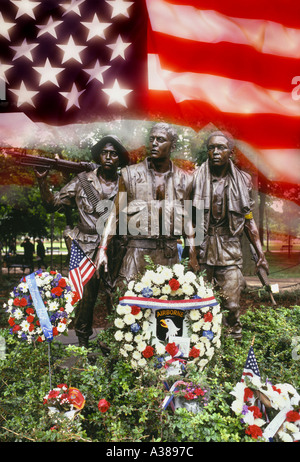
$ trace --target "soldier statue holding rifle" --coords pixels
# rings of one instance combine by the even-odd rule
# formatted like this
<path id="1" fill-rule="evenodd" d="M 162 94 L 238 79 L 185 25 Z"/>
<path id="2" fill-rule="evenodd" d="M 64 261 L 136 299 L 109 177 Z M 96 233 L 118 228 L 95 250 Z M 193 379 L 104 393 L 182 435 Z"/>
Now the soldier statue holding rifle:
<path id="1" fill-rule="evenodd" d="M 93 259 L 100 239 L 96 225 L 101 213 L 97 206 L 102 201 L 113 201 L 117 193 L 119 181 L 118 168 L 123 167 L 129 162 L 129 154 L 118 138 L 112 135 L 106 135 L 90 149 L 92 156 L 98 167 L 93 170 L 79 173 L 57 193 L 52 194 L 46 180 L 47 171 L 40 172 L 37 168 L 36 171 L 42 199 L 49 212 L 67 207 L 77 207 L 79 215 L 79 222 L 69 234 L 71 238 L 76 240 L 87 256 Z M 88 340 L 92 333 L 93 311 L 99 288 L 99 279 L 95 274 L 84 287 L 83 296 L 77 309 L 75 320 L 75 329 L 80 346 L 88 347 Z M 107 308 L 110 309 L 109 292 L 113 276 L 111 271 L 109 274 L 104 275 L 107 291 Z M 111 259 L 111 264 L 116 257 L 115 252 Z"/>

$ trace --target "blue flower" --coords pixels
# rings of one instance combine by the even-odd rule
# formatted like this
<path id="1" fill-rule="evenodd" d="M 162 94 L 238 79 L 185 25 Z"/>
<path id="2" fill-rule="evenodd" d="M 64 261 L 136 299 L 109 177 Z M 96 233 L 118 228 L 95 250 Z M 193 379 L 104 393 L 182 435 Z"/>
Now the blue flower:
<path id="1" fill-rule="evenodd" d="M 196 299 L 200 299 L 203 297 L 197 296 L 199 295 L 195 295 L 191 298 Z"/>
<path id="2" fill-rule="evenodd" d="M 131 324 L 130 328 L 133 333 L 137 333 L 141 328 L 141 327 L 138 323 L 135 323 Z"/>
<path id="3" fill-rule="evenodd" d="M 153 294 L 153 292 L 151 288 L 150 287 L 146 287 L 144 288 L 143 288 L 141 292 L 143 296 L 144 297 L 148 298 L 152 296 Z"/>
<path id="4" fill-rule="evenodd" d="M 214 333 L 212 331 L 208 330 L 205 331 L 204 330 L 202 335 L 210 340 L 212 340 L 214 337 Z"/>

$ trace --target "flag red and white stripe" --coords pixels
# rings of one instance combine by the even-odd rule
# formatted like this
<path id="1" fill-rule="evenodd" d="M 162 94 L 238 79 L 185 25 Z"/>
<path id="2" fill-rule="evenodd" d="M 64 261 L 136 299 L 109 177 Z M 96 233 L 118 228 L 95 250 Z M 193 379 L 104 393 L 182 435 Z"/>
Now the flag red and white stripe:
<path id="1" fill-rule="evenodd" d="M 87 257 L 77 242 L 74 239 L 72 242 L 70 259 L 69 270 L 69 278 L 80 298 L 82 298 L 83 294 L 83 289 L 86 283 L 90 280 L 94 273 L 96 269 L 95 265 L 89 257 Z"/>

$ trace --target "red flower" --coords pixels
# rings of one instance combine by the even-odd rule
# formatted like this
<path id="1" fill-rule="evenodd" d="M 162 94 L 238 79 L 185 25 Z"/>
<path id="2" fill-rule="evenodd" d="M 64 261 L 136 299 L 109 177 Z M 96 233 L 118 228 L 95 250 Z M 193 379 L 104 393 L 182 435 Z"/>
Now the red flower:
<path id="1" fill-rule="evenodd" d="M 50 271 L 51 276 L 52 275 L 56 275 L 57 272 L 52 270 L 53 271 Z"/>
<path id="2" fill-rule="evenodd" d="M 199 357 L 200 353 L 200 350 L 195 347 L 194 347 L 190 350 L 189 354 L 189 358 L 190 357 L 196 358 Z"/>
<path id="3" fill-rule="evenodd" d="M 295 411 L 290 411 L 288 412 L 287 412 L 286 416 L 286 420 L 289 422 L 295 422 L 299 420 L 300 419 L 300 415 L 299 412 Z"/>
<path id="4" fill-rule="evenodd" d="M 139 314 L 139 313 L 141 310 L 141 308 L 137 306 L 132 306 L 131 309 L 131 314 L 135 315 Z"/>
<path id="5" fill-rule="evenodd" d="M 180 286 L 180 285 L 179 281 L 174 278 L 172 278 L 169 282 L 169 286 L 170 286 L 172 291 L 176 291 Z"/>
<path id="6" fill-rule="evenodd" d="M 205 314 L 204 317 L 204 321 L 207 322 L 211 322 L 213 318 L 213 317 L 212 313 L 209 312 Z"/>
<path id="7" fill-rule="evenodd" d="M 154 354 L 154 350 L 152 346 L 147 346 L 143 352 L 142 353 L 145 358 L 149 358 L 153 356 Z"/>
<path id="8" fill-rule="evenodd" d="M 29 329 L 29 330 L 31 333 L 34 329 L 35 328 L 34 324 L 30 324 Z"/>
<path id="9" fill-rule="evenodd" d="M 98 410 L 99 408 L 100 412 L 105 413 L 109 408 L 111 406 L 109 402 L 106 401 L 106 399 L 100 399 L 98 405 Z"/>
<path id="10" fill-rule="evenodd" d="M 61 296 L 62 292 L 63 294 L 63 290 L 62 288 L 58 286 L 59 287 L 55 287 L 51 289 L 51 291 L 54 295 L 59 296 Z"/>
<path id="11" fill-rule="evenodd" d="M 35 313 L 33 312 L 35 312 L 33 308 L 28 308 L 27 307 L 26 312 L 28 315 L 33 314 Z"/>
<path id="12" fill-rule="evenodd" d="M 250 425 L 247 429 L 245 433 L 249 435 L 253 438 L 256 439 L 261 436 L 262 436 L 262 431 L 260 427 L 256 425 Z"/>
<path id="13" fill-rule="evenodd" d="M 253 396 L 253 392 L 250 388 L 246 387 L 248 388 L 245 388 L 244 393 L 244 402 L 245 402 L 252 398 Z"/>
<path id="14" fill-rule="evenodd" d="M 12 330 L 13 332 L 14 333 L 20 330 L 20 326 L 18 325 L 14 325 Z"/>
<path id="15" fill-rule="evenodd" d="M 262 413 L 261 413 L 259 408 L 256 406 L 249 406 L 248 409 L 250 411 L 252 411 L 254 418 L 260 418 L 262 417 Z"/>
<path id="16" fill-rule="evenodd" d="M 67 284 L 65 279 L 63 278 L 62 277 L 59 281 L 59 287 L 64 288 L 65 288 Z"/>
<path id="17" fill-rule="evenodd" d="M 58 390 L 50 390 L 49 394 L 48 395 L 48 399 L 53 399 L 57 397 L 58 395 L 59 397 L 60 391 Z"/>
<path id="18" fill-rule="evenodd" d="M 20 300 L 17 298 L 15 298 L 13 302 L 14 307 L 15 306 L 19 306 L 20 304 Z"/>
<path id="19" fill-rule="evenodd" d="M 20 305 L 18 306 L 25 307 L 27 305 L 27 301 L 25 297 L 22 297 L 21 301 L 20 299 Z"/>
<path id="20" fill-rule="evenodd" d="M 184 397 L 185 399 L 190 400 L 194 399 L 197 397 L 191 392 L 189 392 L 185 394 Z"/>
<path id="21" fill-rule="evenodd" d="M 174 356 L 178 353 L 179 349 L 176 345 L 174 341 L 173 343 L 168 343 L 165 348 L 165 349 L 172 357 Z"/>
<path id="22" fill-rule="evenodd" d="M 10 317 L 8 320 L 8 322 L 10 326 L 14 326 L 15 322 L 15 318 Z"/>
<path id="23" fill-rule="evenodd" d="M 26 320 L 28 321 L 26 322 L 32 323 L 34 319 L 34 316 L 30 315 L 28 316 L 27 316 Z"/>
<path id="24" fill-rule="evenodd" d="M 53 335 L 55 336 L 59 335 L 59 333 L 57 327 L 53 327 Z"/>
<path id="25" fill-rule="evenodd" d="M 43 342 L 43 340 L 40 335 L 37 339 L 38 342 Z"/>
<path id="26" fill-rule="evenodd" d="M 74 293 L 73 291 L 73 295 L 71 304 L 74 305 L 78 300 L 79 302 L 80 298 L 79 294 L 75 291 Z"/>
<path id="27" fill-rule="evenodd" d="M 194 393 L 198 396 L 204 396 L 205 392 L 200 388 L 196 388 L 194 391 Z"/>

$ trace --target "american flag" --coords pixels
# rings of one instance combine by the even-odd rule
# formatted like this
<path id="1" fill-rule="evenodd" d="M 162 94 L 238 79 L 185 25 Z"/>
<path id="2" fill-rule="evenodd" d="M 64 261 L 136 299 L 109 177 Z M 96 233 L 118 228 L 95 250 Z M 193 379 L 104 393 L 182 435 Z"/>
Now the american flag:
<path id="1" fill-rule="evenodd" d="M 300 120 L 300 3 L 296 0 L 244 0 L 123 0 L 0 0 L 0 82 L 1 110 L 2 114 L 21 112 L 34 121 L 57 126 L 76 123 L 118 119 L 164 120 L 193 128 L 197 132 L 212 127 L 229 131 L 238 142 L 241 163 L 250 168 L 258 169 L 261 190 L 299 204 L 300 188 L 299 124 Z"/>
<path id="2" fill-rule="evenodd" d="M 69 278 L 73 285 L 80 298 L 82 298 L 84 285 L 89 281 L 95 272 L 96 268 L 94 264 L 91 259 L 87 257 L 75 239 L 72 242 L 70 259 L 69 268 Z"/>
<path id="3" fill-rule="evenodd" d="M 260 378 L 260 373 L 256 359 L 252 345 L 249 350 L 246 362 L 242 373 L 242 377 L 241 382 L 244 382 L 244 378 L 247 376 L 251 378 L 258 377 Z"/>

